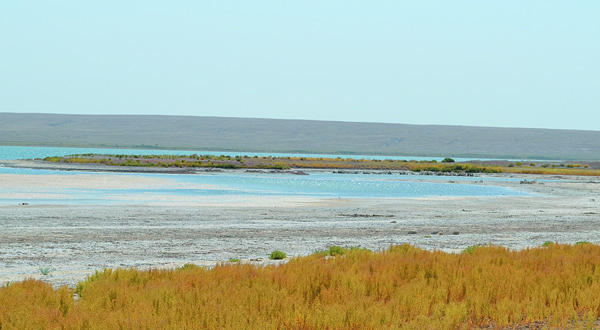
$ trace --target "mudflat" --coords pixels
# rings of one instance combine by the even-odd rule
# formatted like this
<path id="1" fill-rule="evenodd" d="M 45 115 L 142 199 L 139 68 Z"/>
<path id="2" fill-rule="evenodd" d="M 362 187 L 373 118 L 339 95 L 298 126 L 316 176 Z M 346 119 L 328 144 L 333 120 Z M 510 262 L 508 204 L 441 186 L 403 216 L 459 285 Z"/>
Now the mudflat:
<path id="1" fill-rule="evenodd" d="M 290 256 L 306 255 L 331 245 L 358 246 L 379 250 L 393 244 L 410 243 L 422 248 L 458 252 L 473 244 L 493 244 L 518 249 L 541 245 L 548 240 L 571 244 L 580 241 L 600 242 L 600 179 L 587 177 L 546 177 L 509 175 L 520 180 L 510 181 L 475 181 L 469 184 L 501 186 L 533 194 L 528 196 L 404 198 L 374 198 L 364 199 L 242 196 L 198 197 L 181 201 L 169 200 L 162 204 L 110 205 L 0 205 L 0 283 L 38 277 L 55 285 L 74 285 L 96 270 L 120 267 L 154 268 L 177 267 L 188 263 L 209 266 L 235 257 L 247 262 L 260 264 L 270 262 L 267 257 L 272 250 L 282 250 Z M 115 175 L 103 174 L 67 176 L 61 175 L 20 175 L 2 174 L 0 178 L 0 199 L 12 198 L 9 187 L 29 186 L 32 191 L 18 196 L 24 200 L 35 196 L 37 187 L 73 188 L 119 184 L 123 188 L 168 184 L 159 178 L 124 176 L 113 182 Z"/>

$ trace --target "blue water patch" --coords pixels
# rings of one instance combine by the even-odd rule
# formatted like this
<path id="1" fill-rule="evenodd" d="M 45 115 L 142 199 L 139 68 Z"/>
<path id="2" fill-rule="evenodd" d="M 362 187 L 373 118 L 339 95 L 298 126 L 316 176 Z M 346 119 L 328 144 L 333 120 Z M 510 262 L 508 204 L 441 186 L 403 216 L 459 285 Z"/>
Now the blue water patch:
<path id="1" fill-rule="evenodd" d="M 149 174 L 85 173 L 89 175 L 120 176 L 135 176 L 161 179 L 158 184 L 133 189 L 59 188 L 47 188 L 41 187 L 27 188 L 11 187 L 2 192 L 9 195 L 16 194 L 21 197 L 0 199 L 0 204 L 5 205 L 22 203 L 67 204 L 136 204 L 170 202 L 181 200 L 194 201 L 206 197 L 223 197 L 228 200 L 237 196 L 300 196 L 322 198 L 405 198 L 450 196 L 523 196 L 528 194 L 502 187 L 482 185 L 467 181 L 447 181 L 433 182 L 424 177 L 395 175 L 338 174 L 323 172 L 312 173 L 308 176 L 287 174 L 260 174 L 237 172 L 231 173 L 224 172 L 215 174 Z M 50 174 L 67 175 L 79 174 L 83 172 L 68 172 L 37 170 L 24 170 L 18 169 L 19 173 L 25 176 L 29 174 Z M 2 168 L 0 173 L 10 173 L 14 169 Z M 31 195 L 31 200 L 22 197 Z M 456 177 L 445 177 L 452 180 Z"/>
<path id="2" fill-rule="evenodd" d="M 519 180 L 507 178 L 485 178 L 396 175 L 338 174 L 327 172 L 310 172 L 309 176 L 286 174 L 262 174 L 238 172 L 222 172 L 215 174 L 187 174 L 103 173 L 9 168 L 0 166 L 0 174 L 33 175 L 76 175 L 80 174 L 99 175 L 124 175 L 160 178 L 166 180 L 161 182 L 176 182 L 175 186 L 167 184 L 158 185 L 151 189 L 78 189 L 56 189 L 45 191 L 18 191 L 19 187 L 13 187 L 20 196 L 33 196 L 29 202 L 56 204 L 106 204 L 131 202 L 142 203 L 184 196 L 188 200 L 195 197 L 216 196 L 294 196 L 358 198 L 392 198 L 446 196 L 479 196 L 528 195 L 522 192 L 502 187 L 475 184 L 478 180 L 493 181 Z M 142 155 L 163 154 L 181 155 L 198 154 L 226 155 L 233 156 L 241 154 L 252 156 L 352 158 L 379 159 L 420 159 L 413 157 L 362 156 L 257 153 L 237 153 L 194 151 L 120 149 L 21 147 L 0 147 L 0 159 L 23 159 L 89 153 L 120 154 L 138 154 Z M 9 197 L 0 201 L 2 205 L 28 201 Z"/>
<path id="3" fill-rule="evenodd" d="M 221 155 L 233 157 L 237 156 L 260 157 L 294 157 L 317 158 L 365 159 L 376 160 L 405 160 L 428 161 L 434 160 L 441 161 L 445 157 L 424 157 L 402 156 L 357 155 L 329 154 L 315 154 L 281 153 L 249 152 L 244 151 L 236 152 L 210 151 L 194 150 L 166 150 L 144 149 L 121 149 L 99 148 L 71 148 L 49 147 L 0 146 L 0 160 L 32 159 L 49 157 L 54 156 L 63 156 L 80 154 L 145 155 L 193 155 L 191 154 L 219 156 Z M 472 160 L 471 158 L 454 158 L 457 162 Z"/>
<path id="4" fill-rule="evenodd" d="M 307 176 L 285 175 L 250 175 L 246 174 L 234 175 L 221 174 L 215 175 L 185 175 L 177 176 L 177 180 L 189 183 L 197 183 L 218 185 L 232 189 L 250 192 L 257 195 L 276 195 L 280 194 L 291 195 L 364 198 L 385 197 L 420 197 L 443 196 L 490 196 L 513 195 L 528 195 L 522 192 L 501 187 L 454 183 L 438 183 L 415 180 L 415 177 L 397 176 L 349 175 L 344 175 L 329 173 L 320 173 Z"/>

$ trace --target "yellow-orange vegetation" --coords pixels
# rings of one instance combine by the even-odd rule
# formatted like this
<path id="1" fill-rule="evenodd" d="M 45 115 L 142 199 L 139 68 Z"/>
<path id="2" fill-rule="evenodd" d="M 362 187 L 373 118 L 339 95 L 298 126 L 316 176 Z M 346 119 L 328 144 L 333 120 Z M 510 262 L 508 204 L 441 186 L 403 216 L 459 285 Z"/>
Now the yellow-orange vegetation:
<path id="1" fill-rule="evenodd" d="M 586 167 L 583 168 L 579 167 L 555 168 L 533 167 L 507 167 L 503 168 L 503 173 L 528 174 L 553 175 L 565 175 L 588 176 L 600 176 L 600 169 L 590 169 Z"/>
<path id="2" fill-rule="evenodd" d="M 395 246 L 377 253 L 361 250 L 350 251 L 343 256 L 327 257 L 317 255 L 295 258 L 280 266 L 255 267 L 251 265 L 223 263 L 211 269 L 188 267 L 184 269 L 139 271 L 134 269 L 121 269 L 98 272 L 78 285 L 79 300 L 72 299 L 73 290 L 64 287 L 54 291 L 51 286 L 39 281 L 27 280 L 0 289 L 0 329 L 341 329 L 467 329 L 485 326 L 510 327 L 539 320 L 549 327 L 592 328 L 600 315 L 600 247 L 592 244 L 570 245 L 555 244 L 549 246 L 516 251 L 494 246 L 483 247 L 461 254 L 422 250 L 408 245 Z"/>
<path id="3" fill-rule="evenodd" d="M 396 171 L 446 173 L 508 173 L 527 174 L 600 176 L 600 169 L 591 168 L 587 165 L 575 164 L 562 164 L 558 167 L 547 163 L 541 166 L 533 164 L 526 166 L 514 166 L 514 164 L 503 166 L 491 162 L 487 164 L 478 162 L 474 163 L 464 162 L 458 163 L 450 162 L 446 163 L 434 161 L 361 159 L 341 158 L 291 157 L 256 157 L 240 156 L 236 157 L 224 156 L 197 155 L 185 156 L 163 155 L 139 156 L 113 155 L 96 155 L 90 154 L 59 157 L 46 157 L 44 161 L 60 163 L 101 164 L 117 166 L 172 167 L 187 168 L 210 167 L 226 168 L 271 169 L 288 169 L 292 168 L 305 169 L 373 170 Z"/>

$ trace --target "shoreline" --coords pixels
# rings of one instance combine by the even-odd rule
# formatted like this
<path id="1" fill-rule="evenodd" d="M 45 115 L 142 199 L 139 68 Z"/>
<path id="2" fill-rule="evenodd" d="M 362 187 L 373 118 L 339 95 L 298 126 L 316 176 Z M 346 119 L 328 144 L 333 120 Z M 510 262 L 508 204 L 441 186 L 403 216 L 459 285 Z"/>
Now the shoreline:
<path id="1" fill-rule="evenodd" d="M 331 245 L 364 247 L 375 250 L 398 244 L 408 243 L 424 249 L 456 252 L 475 244 L 495 244 L 518 250 L 550 241 L 570 244 L 580 241 L 600 242 L 600 181 L 590 177 L 549 176 L 508 174 L 477 174 L 483 178 L 512 178 L 516 180 L 475 180 L 473 184 L 501 186 L 532 194 L 528 196 L 400 198 L 320 198 L 269 196 L 205 198 L 190 204 L 170 202 L 164 205 L 0 205 L 0 285 L 33 277 L 49 282 L 55 286 L 66 285 L 73 286 L 95 271 L 107 268 L 173 268 L 189 263 L 210 267 L 231 258 L 239 258 L 259 265 L 268 262 L 267 255 L 274 250 L 284 251 L 290 256 L 306 255 Z M 160 184 L 160 179 L 132 176 L 116 177 L 110 173 L 89 174 L 81 173 L 76 181 L 26 174 L 4 175 L 5 186 L 42 184 L 59 188 L 111 185 L 117 184 L 124 189 L 146 185 Z M 47 277 L 40 274 L 40 267 L 53 269 Z M 439 179 L 422 177 L 418 179 L 439 183 Z M 523 180 L 533 181 L 522 185 Z"/>
<path id="2" fill-rule="evenodd" d="M 180 174 L 217 173 L 256 173 L 275 174 L 273 173 L 304 175 L 312 173 L 317 173 L 354 174 L 397 175 L 465 177 L 508 177 L 528 179 L 539 179 L 543 180 L 550 179 L 583 180 L 596 181 L 600 182 L 600 177 L 596 176 L 561 174 L 532 174 L 510 173 L 470 173 L 448 172 L 418 172 L 402 170 L 394 170 L 359 168 L 354 169 L 334 168 L 291 168 L 286 170 L 272 169 L 263 169 L 241 168 L 232 169 L 224 168 L 185 168 L 163 167 L 117 166 L 113 166 L 101 164 L 57 163 L 42 161 L 44 160 L 0 160 L 0 167 L 20 169 L 45 170 L 75 172 L 114 173 Z"/>

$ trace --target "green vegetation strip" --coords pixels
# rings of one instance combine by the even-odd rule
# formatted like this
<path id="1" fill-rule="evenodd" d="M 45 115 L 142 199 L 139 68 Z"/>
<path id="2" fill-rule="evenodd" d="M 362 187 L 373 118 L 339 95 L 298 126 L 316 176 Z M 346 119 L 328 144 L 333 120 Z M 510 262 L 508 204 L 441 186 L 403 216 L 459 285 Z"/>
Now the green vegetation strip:
<path id="1" fill-rule="evenodd" d="M 49 157 L 42 159 L 47 162 L 75 164 L 103 164 L 109 166 L 153 167 L 184 168 L 213 168 L 236 169 L 263 169 L 288 170 L 292 168 L 301 169 L 369 170 L 439 173 L 461 173 L 465 174 L 482 173 L 507 173 L 553 175 L 577 175 L 600 176 L 600 169 L 596 168 L 598 164 L 593 163 L 594 167 L 580 164 L 558 164 L 549 162 L 534 164 L 511 163 L 507 161 L 478 161 L 458 163 L 451 158 L 446 158 L 440 162 L 434 160 L 428 161 L 404 160 L 381 160 L 341 158 L 289 157 L 265 157 L 196 155 L 196 154 L 186 156 L 174 155 L 115 155 L 84 154 L 59 157 Z"/>
<path id="2" fill-rule="evenodd" d="M 465 163 L 455 163 L 449 158 L 440 163 L 436 161 L 377 160 L 357 159 L 327 158 L 293 157 L 256 157 L 238 156 L 234 157 L 228 156 L 197 155 L 181 156 L 154 155 L 144 156 L 118 155 L 105 155 L 88 154 L 84 155 L 74 155 L 62 157 L 48 157 L 42 160 L 49 162 L 76 164 L 101 164 L 112 166 L 165 167 L 190 168 L 221 168 L 270 169 L 287 170 L 291 168 L 310 169 L 335 169 L 386 170 L 393 170 L 419 172 L 452 172 L 475 173 L 499 173 L 503 171 L 501 167 L 495 166 L 477 165 Z"/>

